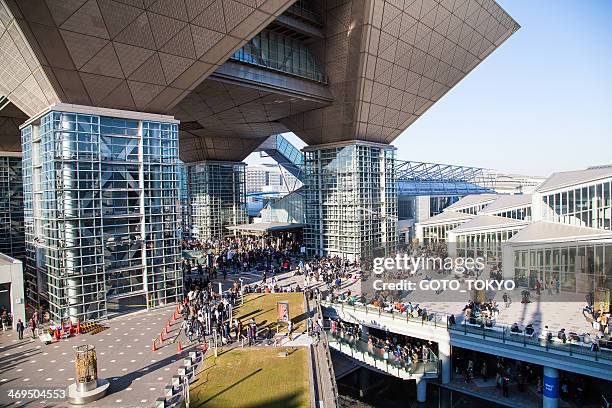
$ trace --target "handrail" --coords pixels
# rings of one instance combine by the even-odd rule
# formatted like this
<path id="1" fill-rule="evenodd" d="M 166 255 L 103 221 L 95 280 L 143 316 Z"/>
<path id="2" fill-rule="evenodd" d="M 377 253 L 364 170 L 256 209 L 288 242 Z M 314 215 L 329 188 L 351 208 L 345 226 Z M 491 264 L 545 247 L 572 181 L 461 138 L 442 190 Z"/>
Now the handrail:
<path id="1" fill-rule="evenodd" d="M 339 407 L 339 394 L 337 386 L 336 379 L 330 352 L 329 351 L 329 345 L 327 337 L 325 332 L 321 328 L 322 332 L 321 341 L 324 349 L 325 357 L 330 378 L 332 389 L 334 404 L 335 407 Z M 323 317 L 322 308 L 321 310 L 320 300 L 317 295 L 317 297 L 315 300 L 315 306 L 316 312 L 318 316 Z M 305 297 L 307 310 L 310 310 L 310 301 L 308 297 L 308 291 L 304 291 L 304 295 Z M 320 345 L 315 343 L 314 347 L 318 347 Z M 320 374 L 318 378 L 321 378 Z"/>
<path id="2" fill-rule="evenodd" d="M 339 408 L 339 392 L 337 386 L 336 379 L 331 356 L 329 349 L 329 342 L 327 337 L 327 333 L 321 327 L 322 333 L 322 337 L 325 354 L 332 384 L 332 389 L 334 396 L 335 406 Z M 319 301 L 316 301 L 317 310 L 318 316 L 322 317 L 323 315 L 320 303 Z"/>
<path id="3" fill-rule="evenodd" d="M 353 357 L 361 355 L 359 360 L 369 364 L 366 360 L 366 355 L 374 360 L 374 367 L 388 373 L 392 373 L 397 372 L 397 377 L 402 377 L 400 373 L 406 373 L 409 377 L 418 374 L 438 376 L 439 365 L 437 356 L 429 349 L 429 359 L 419 358 L 415 360 L 406 360 L 395 356 L 392 352 L 388 352 L 383 348 L 374 346 L 370 347 L 368 343 L 354 335 L 347 335 L 343 333 L 335 332 L 330 332 L 332 337 L 338 345 L 339 350 L 343 353 L 342 348 L 348 346 L 350 353 L 346 353 Z"/>
<path id="4" fill-rule="evenodd" d="M 511 325 L 498 324 L 488 327 L 483 324 L 479 326 L 473 326 L 465 322 L 453 324 L 449 323 L 450 313 L 438 312 L 427 312 L 425 318 L 419 317 L 412 317 L 405 313 L 396 312 L 392 308 L 390 312 L 378 307 L 369 305 L 345 304 L 340 302 L 324 301 L 322 303 L 328 305 L 365 313 L 405 321 L 407 324 L 438 327 L 454 333 L 460 333 L 464 335 L 477 335 L 485 339 L 492 339 L 516 345 L 535 347 L 545 352 L 554 351 L 561 351 L 573 356 L 574 354 L 591 357 L 597 362 L 601 359 L 612 362 L 612 350 L 594 351 L 584 345 L 589 343 L 580 342 L 570 339 L 565 343 L 550 342 L 540 338 L 537 332 L 531 336 L 527 335 L 524 329 L 519 333 L 511 331 Z M 556 331 L 548 329 L 554 335 Z"/>

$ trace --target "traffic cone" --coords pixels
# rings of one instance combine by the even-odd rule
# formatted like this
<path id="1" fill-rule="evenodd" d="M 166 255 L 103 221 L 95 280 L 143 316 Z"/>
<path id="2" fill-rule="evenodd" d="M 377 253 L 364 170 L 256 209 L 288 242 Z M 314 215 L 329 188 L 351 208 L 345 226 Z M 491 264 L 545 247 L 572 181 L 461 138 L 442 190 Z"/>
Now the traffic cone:
<path id="1" fill-rule="evenodd" d="M 155 339 L 154 338 L 152 345 L 151 351 L 155 352 L 156 350 L 157 352 L 156 343 Z"/>
<path id="2" fill-rule="evenodd" d="M 182 353 L 182 349 L 181 344 L 179 339 L 177 349 L 177 353 Z"/>
<path id="3" fill-rule="evenodd" d="M 205 340 L 202 347 L 203 351 L 204 355 L 205 354 L 207 350 L 207 344 Z"/>
<path id="4" fill-rule="evenodd" d="M 160 340 L 160 344 L 163 344 L 164 340 L 163 336 L 163 332 L 160 332 L 160 338 L 159 336 Z"/>
<path id="5" fill-rule="evenodd" d="M 81 320 L 77 321 L 76 333 L 79 334 L 81 334 L 81 328 L 80 321 Z"/>
<path id="6" fill-rule="evenodd" d="M 169 328 L 168 324 L 165 328 L 165 334 L 167 335 L 169 332 Z"/>
<path id="7" fill-rule="evenodd" d="M 60 338 L 60 334 L 58 328 L 56 327 L 54 332 L 54 336 L 56 340 L 59 340 Z"/>

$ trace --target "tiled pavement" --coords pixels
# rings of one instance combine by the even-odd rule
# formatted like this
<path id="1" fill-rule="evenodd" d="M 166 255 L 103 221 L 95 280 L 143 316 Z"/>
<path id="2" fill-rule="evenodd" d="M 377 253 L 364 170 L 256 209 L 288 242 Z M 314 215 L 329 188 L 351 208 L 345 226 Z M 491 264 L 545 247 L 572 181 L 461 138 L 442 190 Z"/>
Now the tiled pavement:
<path id="1" fill-rule="evenodd" d="M 74 361 L 75 355 L 74 348 L 79 345 L 90 344 L 96 347 L 98 366 L 98 378 L 107 378 L 110 382 L 109 394 L 104 398 L 86 406 L 91 407 L 150 407 L 154 405 L 156 398 L 163 395 L 164 387 L 169 384 L 181 364 L 181 356 L 186 356 L 189 349 L 185 336 L 181 334 L 180 341 L 183 347 L 183 352 L 180 356 L 177 352 L 177 336 L 179 332 L 180 322 L 175 322 L 164 345 L 155 352 L 151 350 L 152 342 L 155 337 L 159 344 L 159 334 L 164 329 L 174 310 L 174 306 L 155 310 L 138 312 L 111 319 L 104 323 L 110 328 L 95 335 L 83 334 L 45 346 L 38 339 L 33 340 L 28 337 L 19 342 L 15 331 L 0 332 L 0 407 L 11 406 L 64 407 L 69 406 L 67 400 L 22 400 L 8 398 L 9 389 L 64 389 L 74 381 L 75 371 Z"/>
<path id="2" fill-rule="evenodd" d="M 532 385 L 526 385 L 523 392 L 518 391 L 518 385 L 514 383 L 510 383 L 509 388 L 508 397 L 503 397 L 501 388 L 496 388 L 494 377 L 485 382 L 480 379 L 476 379 L 467 384 L 460 378 L 455 378 L 447 385 L 442 386 L 448 388 L 472 395 L 477 396 L 502 405 L 517 408 L 529 408 L 542 406 L 542 395 L 537 393 L 536 387 Z M 558 399 L 559 408 L 575 408 L 576 404 Z"/>

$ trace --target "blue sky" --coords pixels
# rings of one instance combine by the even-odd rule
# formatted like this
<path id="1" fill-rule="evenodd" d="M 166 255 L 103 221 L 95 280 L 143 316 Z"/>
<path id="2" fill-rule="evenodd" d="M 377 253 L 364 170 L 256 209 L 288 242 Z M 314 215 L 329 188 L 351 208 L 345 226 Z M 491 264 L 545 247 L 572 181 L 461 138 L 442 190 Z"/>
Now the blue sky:
<path id="1" fill-rule="evenodd" d="M 411 126 L 394 142 L 400 159 L 480 166 L 522 174 L 546 176 L 555 171 L 578 169 L 597 164 L 612 164 L 612 0 L 497 0 L 500 4 L 522 27 Z M 262 161 L 250 157 L 248 162 Z"/>

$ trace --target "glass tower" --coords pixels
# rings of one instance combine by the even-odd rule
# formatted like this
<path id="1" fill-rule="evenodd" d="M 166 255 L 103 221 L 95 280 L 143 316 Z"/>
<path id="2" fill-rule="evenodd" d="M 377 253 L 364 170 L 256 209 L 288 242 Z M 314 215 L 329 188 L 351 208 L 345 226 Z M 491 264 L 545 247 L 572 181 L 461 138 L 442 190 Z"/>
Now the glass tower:
<path id="1" fill-rule="evenodd" d="M 353 142 L 346 144 L 337 144 L 308 147 L 304 149 L 305 155 L 306 222 L 304 236 L 307 251 L 312 254 L 325 255 L 337 255 L 351 259 L 363 259 L 379 253 L 385 253 L 394 249 L 397 243 L 397 196 L 395 180 L 395 147 L 365 142 Z"/>
<path id="2" fill-rule="evenodd" d="M 4 153 L 0 152 L 0 252 L 21 260 L 25 256 L 24 220 L 22 170 L 22 161 L 20 153 Z"/>
<path id="3" fill-rule="evenodd" d="M 245 172 L 246 164 L 241 162 L 208 161 L 204 162 L 192 163 L 187 164 L 189 194 L 191 206 L 191 213 L 192 237 L 199 239 L 219 239 L 233 234 L 226 227 L 247 223 L 248 219 L 246 204 L 246 181 Z"/>
<path id="4" fill-rule="evenodd" d="M 121 310 L 124 303 L 153 307 L 176 301 L 182 291 L 182 279 L 180 267 L 180 236 L 177 204 L 179 200 L 178 147 L 178 122 L 165 116 L 66 105 L 67 111 L 56 105 L 48 112 L 27 122 L 22 128 L 26 245 L 26 296 L 29 303 L 47 305 L 53 321 L 68 317 L 81 320 L 100 319 Z"/>

